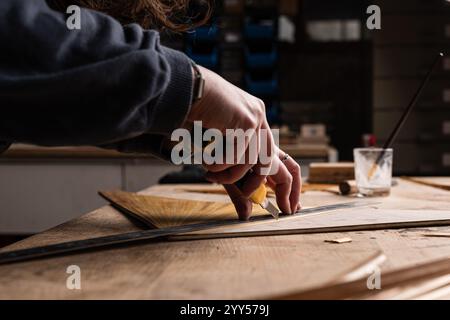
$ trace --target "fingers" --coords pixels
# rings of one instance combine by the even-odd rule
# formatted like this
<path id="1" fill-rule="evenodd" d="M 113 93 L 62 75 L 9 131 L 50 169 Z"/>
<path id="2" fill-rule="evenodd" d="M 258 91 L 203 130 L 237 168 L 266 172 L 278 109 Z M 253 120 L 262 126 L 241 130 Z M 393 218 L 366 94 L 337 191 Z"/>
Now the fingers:
<path id="1" fill-rule="evenodd" d="M 282 212 L 290 214 L 294 212 L 292 209 L 290 198 L 292 187 L 293 178 L 292 176 L 286 167 L 278 157 L 275 157 L 274 160 L 278 166 L 278 170 L 274 174 L 267 177 L 268 184 L 275 191 L 276 199 L 278 206 Z"/>
<path id="2" fill-rule="evenodd" d="M 258 156 L 258 152 L 255 150 L 259 150 L 258 145 L 249 145 L 241 159 L 240 164 L 236 164 L 226 169 L 215 171 L 220 167 L 217 165 L 210 171 L 206 174 L 206 179 L 212 182 L 223 184 L 231 184 L 236 182 L 243 178 L 248 171 L 257 163 Z M 203 166 L 208 169 L 212 166 Z"/>
<path id="3" fill-rule="evenodd" d="M 246 175 L 246 174 L 251 168 L 254 172 L 249 175 L 249 179 L 246 178 L 242 190 L 245 196 L 249 196 L 258 188 L 269 172 L 272 164 L 273 155 L 275 149 L 272 134 L 266 122 L 263 122 L 261 130 L 257 134 L 253 136 L 240 162 L 225 169 L 221 166 L 217 165 L 213 166 L 204 166 L 209 171 L 206 177 L 209 181 L 225 184 L 231 184 L 236 182 Z M 238 149 L 243 147 L 236 146 Z"/>
<path id="4" fill-rule="evenodd" d="M 243 166 L 241 165 L 249 162 L 246 158 L 249 143 L 245 143 L 245 144 L 238 147 L 239 143 L 233 144 L 234 145 L 230 148 L 226 146 L 223 147 L 224 150 L 219 150 L 220 154 L 215 158 L 221 160 L 210 164 L 203 164 L 203 167 L 209 172 L 221 172 L 227 170 L 236 166 Z M 231 142 L 227 141 L 225 136 L 225 139 L 226 145 Z M 231 151 L 227 155 L 227 150 Z"/>
<path id="5" fill-rule="evenodd" d="M 237 182 L 245 176 L 245 179 L 240 186 L 240 190 L 242 194 L 246 197 L 250 197 L 253 193 L 261 184 L 265 183 L 267 175 L 270 170 L 274 158 L 270 158 L 268 164 L 259 162 L 255 165 L 250 164 L 248 165 L 236 166 L 224 171 L 216 173 L 212 173 L 208 172 L 206 178 L 211 181 L 223 184 L 229 184 Z"/>
<path id="6" fill-rule="evenodd" d="M 300 197 L 302 184 L 301 177 L 301 170 L 300 166 L 292 157 L 288 156 L 288 158 L 282 162 L 290 173 L 292 177 L 292 182 L 291 193 L 289 197 L 290 204 L 292 212 L 296 212 L 301 209 Z M 287 155 L 281 150 L 279 152 L 279 158 L 282 159 Z"/>
<path id="7" fill-rule="evenodd" d="M 259 188 L 259 186 L 265 182 L 267 175 L 261 174 L 261 170 L 262 166 L 261 164 L 257 164 L 252 168 L 252 172 L 251 172 L 246 176 L 245 180 L 242 185 L 241 189 L 241 193 L 248 198 L 249 197 Z"/>
<path id="8" fill-rule="evenodd" d="M 274 164 L 274 152 L 276 148 L 274 144 L 272 133 L 268 125 L 266 120 L 264 120 L 259 141 L 260 141 L 260 151 L 258 155 L 258 163 L 252 167 L 252 173 L 248 175 L 241 190 L 244 195 L 248 197 L 252 195 L 253 193 L 261 184 L 266 182 L 266 177 L 270 174 L 272 167 Z"/>
<path id="9" fill-rule="evenodd" d="M 259 163 L 255 165 L 242 165 L 233 167 L 224 171 L 215 173 L 207 172 L 206 179 L 212 182 L 223 184 L 231 184 L 235 183 L 245 177 L 245 181 L 240 182 L 240 190 L 243 195 L 249 198 L 257 188 L 262 184 L 266 182 L 267 174 L 262 173 L 263 169 L 269 171 L 268 167 Z"/>
<path id="10" fill-rule="evenodd" d="M 256 128 L 248 128 L 247 130 L 239 129 L 234 130 L 224 136 L 225 143 L 223 146 L 222 150 L 216 150 L 216 154 L 218 152 L 218 158 L 221 160 L 220 163 L 204 164 L 204 168 L 209 172 L 220 172 L 231 168 L 235 166 L 240 166 L 241 169 L 235 169 L 235 172 L 242 174 L 242 165 L 245 164 L 256 164 L 260 148 L 260 126 Z"/>
<path id="11" fill-rule="evenodd" d="M 233 204 L 237 212 L 239 219 L 244 221 L 249 219 L 251 215 L 252 210 L 252 206 L 253 206 L 250 200 L 242 194 L 238 188 L 234 185 L 230 184 L 225 184 L 224 187 L 232 201 Z"/>

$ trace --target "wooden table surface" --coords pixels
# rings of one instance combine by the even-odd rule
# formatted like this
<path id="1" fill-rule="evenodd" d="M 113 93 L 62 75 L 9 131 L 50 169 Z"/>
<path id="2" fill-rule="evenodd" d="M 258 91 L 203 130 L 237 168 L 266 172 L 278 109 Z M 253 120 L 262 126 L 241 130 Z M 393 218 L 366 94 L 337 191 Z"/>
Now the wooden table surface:
<path id="1" fill-rule="evenodd" d="M 329 281 L 380 250 L 387 256 L 387 261 L 383 264 L 382 271 L 396 269 L 450 256 L 450 238 L 424 237 L 424 233 L 435 231 L 450 231 L 450 227 L 429 228 L 280 236 L 186 241 L 158 242 L 121 247 L 0 266 L 0 299 L 220 299 L 263 298 L 311 287 Z M 71 221 L 2 249 L 2 251 L 138 230 L 143 228 L 108 205 Z M 391 197 L 381 198 L 383 208 L 421 210 L 450 210 L 450 192 L 399 179 L 399 184 L 392 189 Z M 183 186 L 153 186 L 142 193 L 182 198 L 199 198 L 212 197 L 219 201 L 227 201 L 225 196 L 187 192 Z M 302 194 L 303 206 L 315 206 L 350 200 L 348 198 L 321 191 L 310 191 Z M 81 268 L 81 290 L 66 289 L 67 269 L 72 264 Z M 325 243 L 324 240 L 350 236 L 353 242 L 341 244 Z M 450 182 L 450 177 L 444 180 Z"/>

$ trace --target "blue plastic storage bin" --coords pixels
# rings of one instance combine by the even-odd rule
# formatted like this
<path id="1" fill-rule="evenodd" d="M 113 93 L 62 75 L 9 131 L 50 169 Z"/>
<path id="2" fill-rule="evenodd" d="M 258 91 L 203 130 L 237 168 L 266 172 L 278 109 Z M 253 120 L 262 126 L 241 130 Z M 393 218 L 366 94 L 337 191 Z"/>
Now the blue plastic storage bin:
<path id="1" fill-rule="evenodd" d="M 188 46 L 186 50 L 186 54 L 194 61 L 198 64 L 206 68 L 213 69 L 217 67 L 219 62 L 218 49 L 217 47 L 213 48 L 210 54 L 203 54 L 193 53 L 193 50 L 191 46 Z"/>
<path id="2" fill-rule="evenodd" d="M 266 80 L 256 80 L 252 79 L 250 75 L 248 73 L 245 77 L 245 83 L 250 93 L 257 96 L 272 96 L 277 94 L 278 92 L 278 80 L 276 76 L 273 76 L 273 77 Z"/>
<path id="3" fill-rule="evenodd" d="M 244 33 L 246 38 L 253 39 L 271 39 L 275 37 L 275 30 L 274 25 L 255 24 L 253 23 L 246 23 L 244 27 Z"/>
<path id="4" fill-rule="evenodd" d="M 278 56 L 276 46 L 273 46 L 271 51 L 269 52 L 251 52 L 246 46 L 245 50 L 245 55 L 246 65 L 251 68 L 269 68 L 274 67 L 277 62 Z"/>
<path id="5" fill-rule="evenodd" d="M 280 110 L 279 105 L 277 102 L 273 101 L 270 103 L 266 104 L 266 113 L 268 121 L 270 124 L 275 123 L 279 121 L 279 116 Z"/>

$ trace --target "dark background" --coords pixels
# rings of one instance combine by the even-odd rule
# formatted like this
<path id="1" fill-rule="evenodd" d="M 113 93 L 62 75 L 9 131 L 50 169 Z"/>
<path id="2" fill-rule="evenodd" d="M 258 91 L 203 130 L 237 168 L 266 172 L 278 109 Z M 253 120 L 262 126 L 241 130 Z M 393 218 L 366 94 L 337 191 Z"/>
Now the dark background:
<path id="1" fill-rule="evenodd" d="M 373 133 L 377 139 L 377 145 L 382 146 L 402 111 L 406 107 L 438 52 L 446 52 L 450 46 L 450 3 L 445 0 L 380 0 L 376 1 L 354 0 L 302 0 L 266 1 L 222 0 L 216 2 L 215 16 L 209 26 L 200 28 L 187 36 L 167 34 L 163 37 L 166 44 L 185 51 L 200 64 L 215 70 L 227 79 L 265 101 L 270 122 L 274 125 L 288 125 L 292 131 L 298 132 L 301 125 L 307 123 L 325 123 L 331 140 L 330 144 L 338 149 L 340 160 L 352 160 L 352 151 L 354 147 L 362 146 L 362 134 Z M 394 146 L 395 152 L 394 173 L 414 175 L 441 175 L 450 173 L 450 63 L 447 57 L 439 65 Z M 370 14 L 365 12 L 370 4 L 377 4 L 381 10 L 381 30 L 369 30 L 365 24 Z M 286 41 L 278 37 L 279 30 L 283 28 L 281 20 L 287 20 L 295 29 L 293 41 Z M 255 67 L 253 62 L 258 63 L 258 53 L 266 54 L 266 66 Z M 320 24 L 323 29 L 319 35 L 310 29 Z M 252 34 L 250 28 L 260 26 L 260 33 Z M 270 60 L 271 53 L 276 55 L 275 63 Z M 259 83 L 267 86 L 260 88 L 253 86 Z M 230 41 L 230 34 L 234 35 L 234 41 Z"/>

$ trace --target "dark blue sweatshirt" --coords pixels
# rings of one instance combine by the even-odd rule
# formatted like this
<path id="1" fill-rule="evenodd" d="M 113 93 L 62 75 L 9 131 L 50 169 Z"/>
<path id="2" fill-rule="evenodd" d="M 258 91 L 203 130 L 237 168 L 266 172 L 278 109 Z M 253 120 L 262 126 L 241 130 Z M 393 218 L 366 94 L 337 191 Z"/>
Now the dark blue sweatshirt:
<path id="1" fill-rule="evenodd" d="M 30 143 L 44 146 L 87 145 L 104 146 L 128 152 L 157 152 L 161 138 L 168 135 L 183 122 L 190 108 L 192 92 L 192 72 L 190 60 L 183 54 L 160 45 L 157 31 L 141 29 L 136 23 L 124 27 L 111 17 L 88 9 L 81 9 L 81 30 L 69 30 L 66 25 L 67 16 L 49 8 L 44 0 L 0 0 L 0 150 L 12 142 Z"/>

